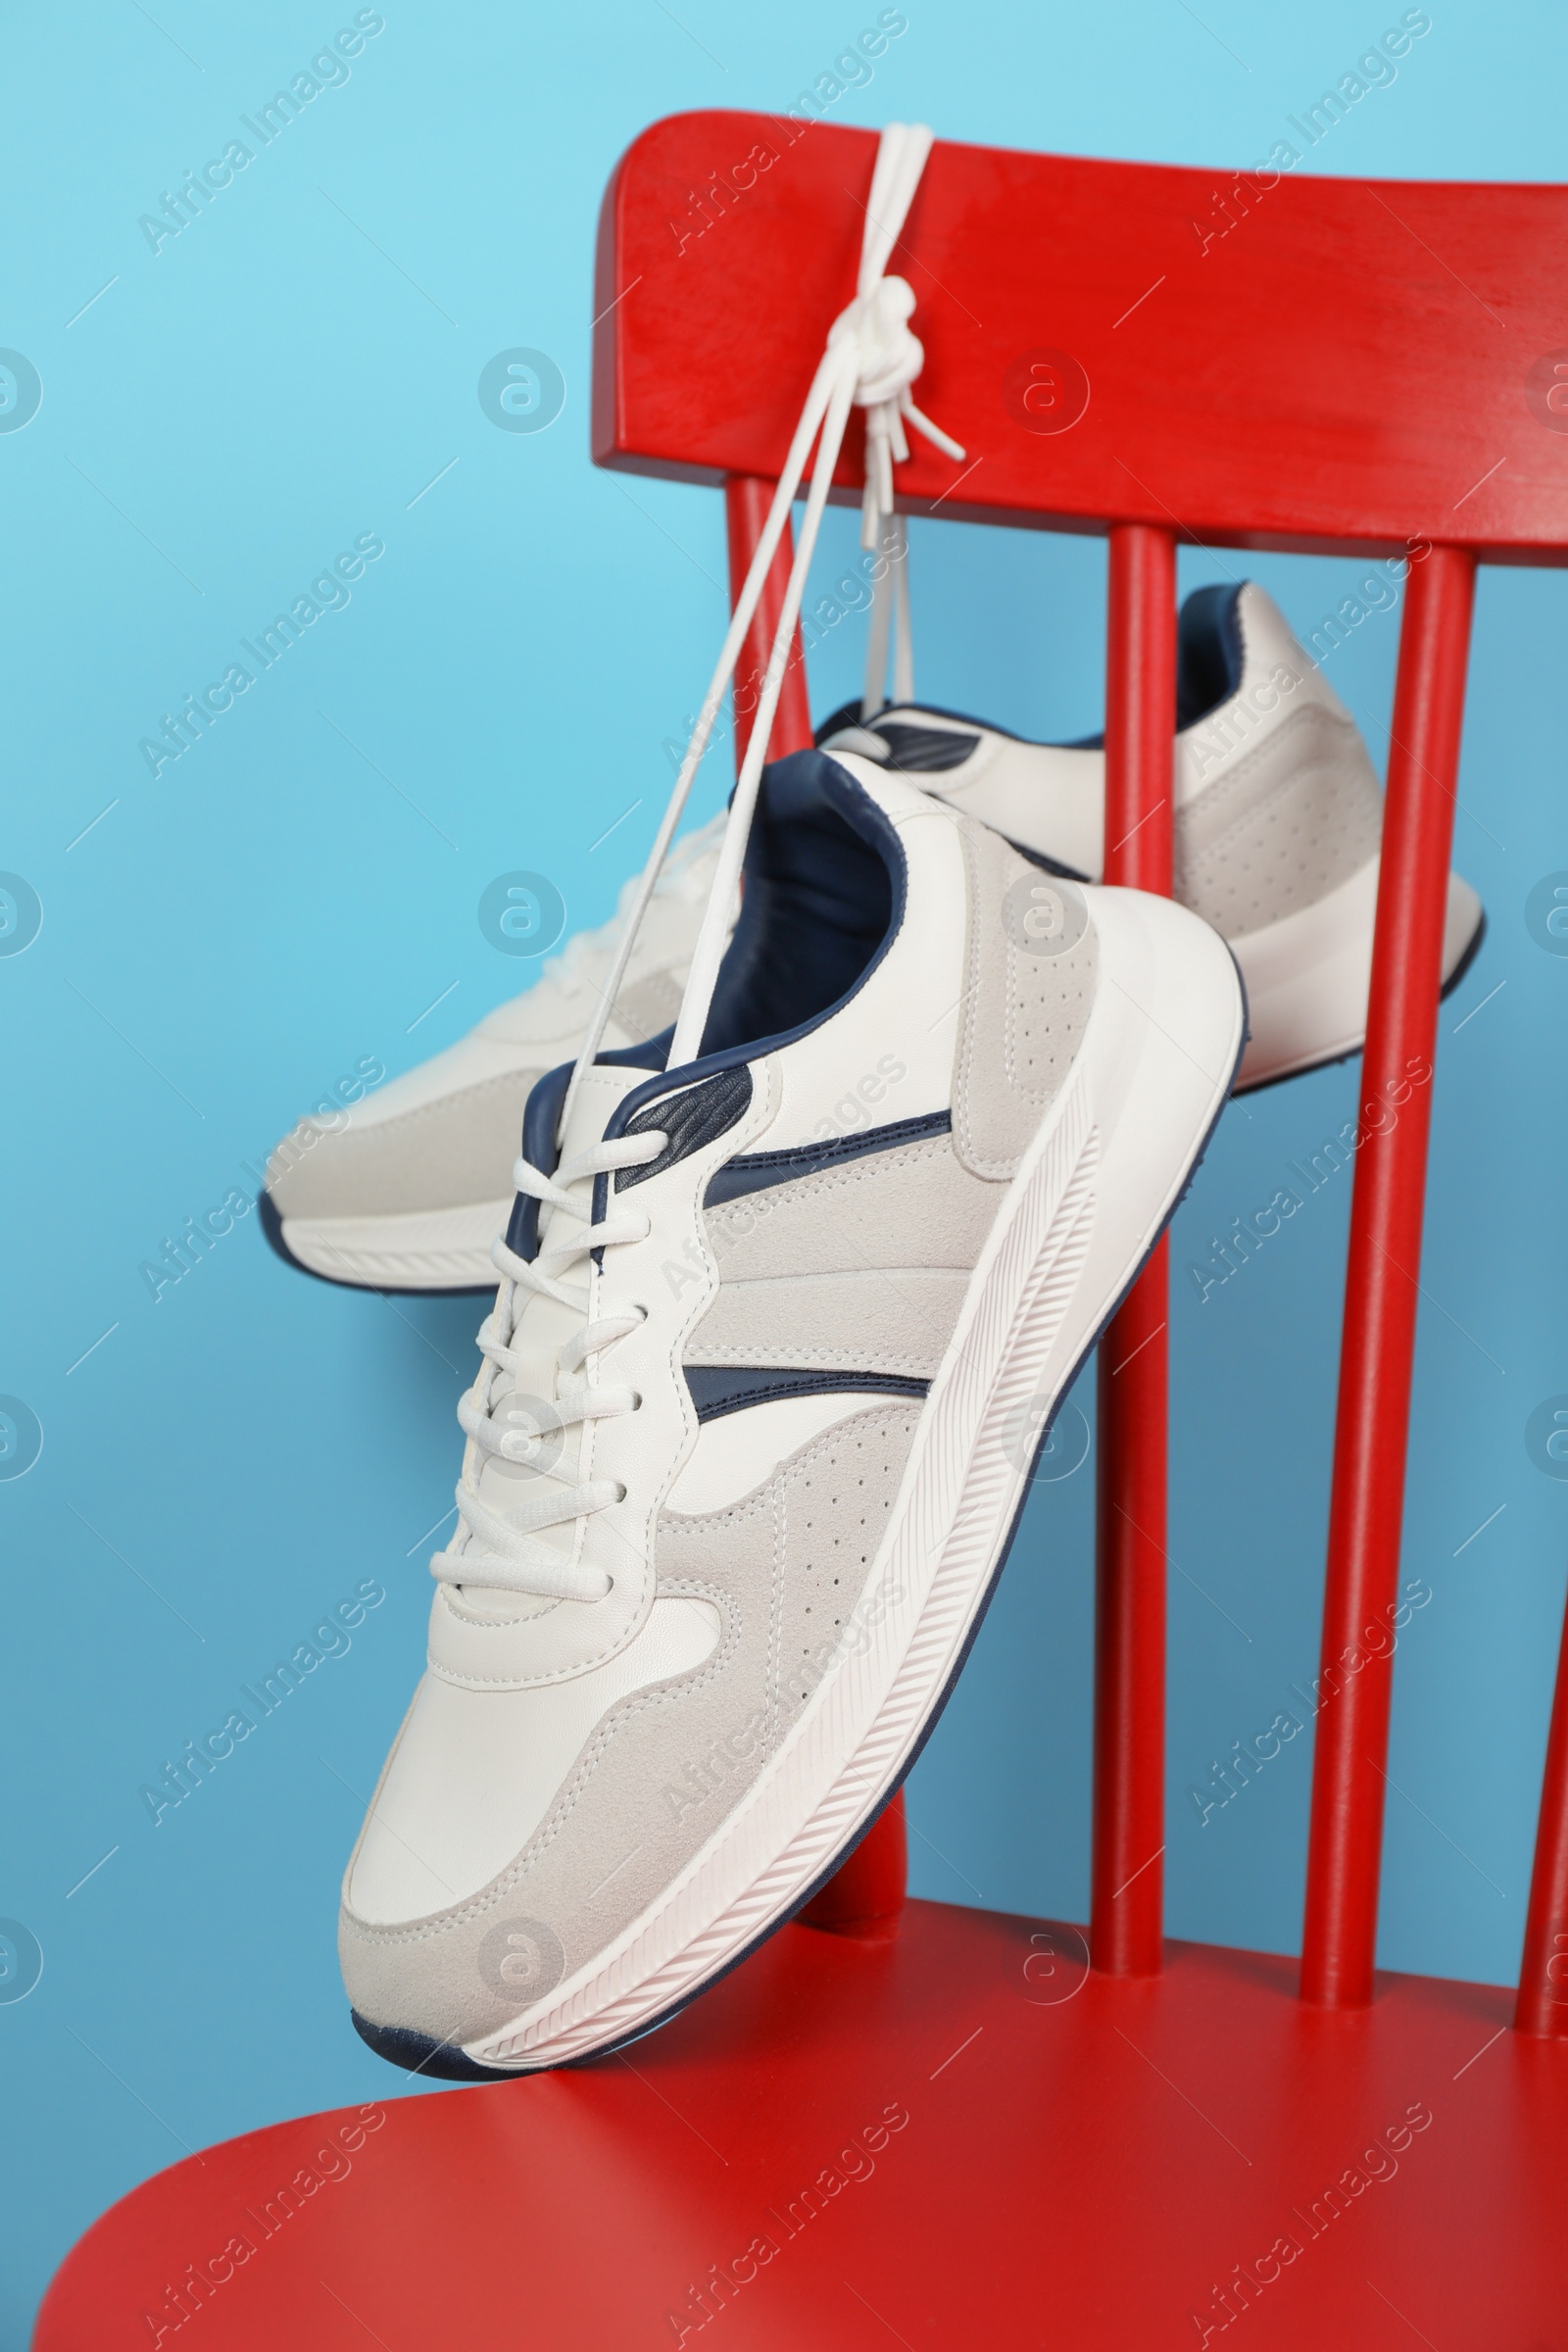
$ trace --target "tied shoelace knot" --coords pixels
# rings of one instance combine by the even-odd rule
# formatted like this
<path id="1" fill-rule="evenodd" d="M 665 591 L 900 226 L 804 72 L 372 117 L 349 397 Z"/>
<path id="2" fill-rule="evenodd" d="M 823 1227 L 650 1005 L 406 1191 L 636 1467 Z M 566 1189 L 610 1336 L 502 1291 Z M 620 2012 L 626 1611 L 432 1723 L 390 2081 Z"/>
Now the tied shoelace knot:
<path id="1" fill-rule="evenodd" d="M 866 411 L 861 542 L 868 551 L 878 549 L 895 511 L 893 466 L 910 457 L 905 419 L 929 441 L 956 461 L 966 452 L 914 405 L 910 389 L 924 367 L 924 347 L 909 325 L 916 298 L 906 279 L 895 274 L 880 276 L 849 304 L 834 322 L 827 339 L 830 353 L 853 349 L 857 372 L 853 403 Z"/>

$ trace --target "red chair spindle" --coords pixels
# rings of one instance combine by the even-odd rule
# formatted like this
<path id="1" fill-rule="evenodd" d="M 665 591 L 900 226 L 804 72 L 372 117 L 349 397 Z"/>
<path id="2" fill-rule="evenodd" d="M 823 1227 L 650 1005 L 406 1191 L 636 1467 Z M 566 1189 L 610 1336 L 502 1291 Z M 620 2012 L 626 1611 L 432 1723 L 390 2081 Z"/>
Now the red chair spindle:
<path id="1" fill-rule="evenodd" d="M 785 595 L 793 555 L 792 530 L 787 520 L 736 668 L 733 696 L 736 771 L 744 758 Z M 733 610 L 763 528 L 776 484 L 753 475 L 730 475 L 724 482 L 730 587 Z M 776 759 L 811 746 L 812 734 L 803 640 L 797 626 L 772 732 L 769 757 Z"/>
<path id="2" fill-rule="evenodd" d="M 1346 1293 L 1322 1640 L 1322 1701 L 1317 1719 L 1300 1992 L 1303 1999 L 1331 2007 L 1365 2007 L 1372 1999 L 1392 1680 L 1393 1618 L 1400 1546 L 1434 1057 L 1475 567 L 1472 551 L 1438 545 L 1409 571 L 1392 727 Z"/>
<path id="3" fill-rule="evenodd" d="M 1535 1860 L 1514 2021 L 1517 2031 L 1534 2035 L 1568 2037 L 1568 1614 L 1566 1610 L 1544 1768 Z"/>
<path id="4" fill-rule="evenodd" d="M 1101 1341 L 1099 1352 L 1096 1706 L 1091 1950 L 1095 1968 L 1112 1976 L 1153 1976 L 1162 1968 L 1168 1261 L 1163 1241 Z M 1172 782 L 1176 658 L 1175 545 L 1170 530 L 1134 522 L 1110 530 L 1105 749 L 1105 881 L 1168 895 L 1172 886 Z"/>
<path id="5" fill-rule="evenodd" d="M 903 1788 L 897 1791 L 861 1842 L 799 1915 L 804 1923 L 817 1929 L 868 1939 L 883 1939 L 895 1934 L 906 1895 L 907 1842 Z"/>

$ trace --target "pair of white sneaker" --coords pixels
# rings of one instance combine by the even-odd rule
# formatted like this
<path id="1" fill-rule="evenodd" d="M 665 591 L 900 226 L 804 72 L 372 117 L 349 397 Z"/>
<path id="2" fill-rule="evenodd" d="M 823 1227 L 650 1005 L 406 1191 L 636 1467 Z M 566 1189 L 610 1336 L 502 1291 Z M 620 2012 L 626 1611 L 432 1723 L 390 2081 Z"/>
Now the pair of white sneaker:
<path id="1" fill-rule="evenodd" d="M 1382 797 L 1358 729 L 1265 592 L 1254 583 L 1196 591 L 1180 614 L 1174 892 L 1232 945 L 1247 989 L 1251 1032 L 1237 1085 L 1253 1087 L 1351 1053 L 1363 1038 L 1381 836 Z M 263 1213 L 275 1247 L 306 1270 L 341 1282 L 403 1292 L 489 1289 L 494 1279 L 489 1248 L 508 1211 L 523 1104 L 541 1075 L 576 1053 L 614 953 L 614 925 L 573 939 L 531 990 L 493 1010 L 467 1037 L 359 1104 L 343 1123 L 305 1120 L 277 1150 Z M 1103 755 L 1098 745 L 1039 745 L 945 710 L 893 705 L 864 726 L 849 708 L 818 730 L 818 745 L 856 751 L 997 830 L 1057 873 L 1092 881 L 1103 870 Z M 617 1001 L 608 1043 L 627 1047 L 674 1020 L 717 851 L 720 820 L 690 836 L 665 871 Z M 1443 976 L 1451 985 L 1478 945 L 1483 917 L 1474 892 L 1456 875 L 1450 883 Z"/>
<path id="2" fill-rule="evenodd" d="M 1101 870 L 1102 759 L 1092 748 L 1033 746 L 952 714 L 907 707 L 830 722 L 825 746 L 765 770 L 746 855 L 744 898 L 694 1055 L 667 1069 L 668 1039 L 625 1044 L 532 1084 L 514 1199 L 497 1155 L 523 1073 L 570 1047 L 603 947 L 574 948 L 550 981 L 394 1091 L 312 1161 L 315 1215 L 279 1187 L 282 1241 L 303 1263 L 360 1282 L 459 1287 L 510 1214 L 479 1378 L 466 1399 L 459 1533 L 437 1557 L 428 1663 L 345 1876 L 339 1951 L 360 2033 L 390 2059 L 451 2077 L 523 2072 L 618 2046 L 674 2012 L 800 1906 L 864 1832 L 917 1754 L 971 1643 L 1027 1490 L 1032 1445 L 1168 1220 L 1230 1090 L 1348 1052 L 1361 1038 L 1380 827 L 1376 785 L 1353 725 L 1252 586 L 1184 613 L 1187 675 L 1222 659 L 1213 693 L 1178 736 L 1177 903 L 1071 879 Z M 662 928 L 621 992 L 624 1032 L 682 975 L 707 851 L 696 847 L 655 902 Z M 1479 931 L 1477 901 L 1453 881 L 1445 958 L 1451 973 Z M 1241 964 L 1256 999 L 1247 1056 Z M 399 1136 L 422 1141 L 400 1187 Z"/>
<path id="3" fill-rule="evenodd" d="M 576 942 L 538 989 L 320 1140 L 274 1187 L 269 1225 L 286 1254 L 337 1280 L 438 1290 L 502 1275 L 461 1418 L 466 1437 L 454 1538 L 436 1557 L 428 1662 L 344 1877 L 339 1950 L 359 2031 L 387 2057 L 457 2077 L 526 2071 L 616 2047 L 670 2015 L 803 1903 L 869 1826 L 911 1763 L 963 1661 L 1011 1535 L 1054 1405 L 1156 1242 L 1238 1073 L 1253 1084 L 1353 1049 L 1363 1030 L 1382 809 L 1356 730 L 1258 589 L 1200 592 L 1182 613 L 1174 901 L 1093 884 L 1104 863 L 1102 757 L 1094 746 L 1041 747 L 911 701 L 906 604 L 898 596 L 897 707 L 829 720 L 821 747 L 760 768 L 825 502 L 853 409 L 865 412 L 863 545 L 904 549 L 893 485 L 911 428 L 959 463 L 965 454 L 911 399 L 923 363 L 909 283 L 886 273 L 933 141 L 926 127 L 890 124 L 878 144 L 854 299 L 832 323 L 665 817 L 616 941 Z M 808 463 L 811 484 L 748 749 L 724 832 L 662 863 Z M 1474 895 L 1451 884 L 1446 964 L 1452 972 L 1480 927 Z M 867 676 L 881 675 L 891 612 L 874 610 Z M 1241 964 L 1254 1004 L 1248 1062 Z"/>

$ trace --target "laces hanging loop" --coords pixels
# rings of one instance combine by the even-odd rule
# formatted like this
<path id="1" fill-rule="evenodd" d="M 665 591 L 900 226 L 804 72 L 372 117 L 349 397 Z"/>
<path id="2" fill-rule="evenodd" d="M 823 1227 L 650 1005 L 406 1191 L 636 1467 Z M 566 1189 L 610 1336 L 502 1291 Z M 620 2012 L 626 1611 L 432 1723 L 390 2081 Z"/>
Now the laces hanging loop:
<path id="1" fill-rule="evenodd" d="M 909 389 L 924 366 L 923 347 L 908 325 L 915 304 L 914 292 L 902 276 L 885 276 L 848 307 L 830 329 L 829 346 L 852 344 L 858 371 L 854 402 L 866 411 L 860 545 L 883 560 L 882 577 L 874 577 L 860 718 L 867 723 L 884 705 L 890 624 L 894 646 L 893 701 L 903 703 L 913 698 L 912 639 L 908 607 L 906 524 L 895 510 L 894 465 L 906 462 L 909 453 L 906 422 L 957 462 L 966 452 L 914 406 Z"/>
<path id="2" fill-rule="evenodd" d="M 905 517 L 895 513 L 886 519 L 879 551 L 885 565 L 879 577 L 873 572 L 864 681 L 860 709 L 861 725 L 868 724 L 890 700 L 885 690 L 890 631 L 893 644 L 892 703 L 908 705 L 914 698 L 912 640 L 909 605 L 907 529 Z"/>
<path id="3" fill-rule="evenodd" d="M 857 304 L 863 366 L 856 402 L 867 410 L 861 545 L 887 560 L 880 579 L 873 579 L 861 710 L 863 724 L 885 706 L 890 626 L 894 653 L 893 701 L 906 704 L 913 699 L 912 637 L 909 614 L 906 525 L 895 511 L 893 466 L 908 459 L 906 423 L 958 463 L 967 453 L 914 405 L 910 388 L 922 370 L 925 351 L 909 325 L 915 305 L 913 291 L 903 276 L 882 274 L 895 247 L 934 140 L 925 125 L 890 125 L 880 146 L 869 205 Z"/>
<path id="4" fill-rule="evenodd" d="M 861 538 L 874 549 L 894 516 L 893 466 L 908 456 L 906 425 L 960 462 L 966 453 L 915 407 L 909 389 L 923 366 L 923 348 L 909 326 L 915 300 L 906 280 L 886 274 L 934 139 L 928 126 L 892 123 L 882 133 L 866 211 L 856 298 L 833 323 L 661 826 L 630 904 L 621 941 L 568 1085 L 559 1132 L 564 1134 L 584 1074 L 595 1059 L 641 923 L 759 604 L 794 501 L 817 443 L 807 513 L 669 1056 L 670 1067 L 697 1056 L 738 889 L 743 853 L 822 510 L 852 405 L 867 409 L 867 438 Z M 896 629 L 896 692 L 913 694 L 907 612 L 902 607 Z M 902 551 L 889 572 L 906 569 Z"/>

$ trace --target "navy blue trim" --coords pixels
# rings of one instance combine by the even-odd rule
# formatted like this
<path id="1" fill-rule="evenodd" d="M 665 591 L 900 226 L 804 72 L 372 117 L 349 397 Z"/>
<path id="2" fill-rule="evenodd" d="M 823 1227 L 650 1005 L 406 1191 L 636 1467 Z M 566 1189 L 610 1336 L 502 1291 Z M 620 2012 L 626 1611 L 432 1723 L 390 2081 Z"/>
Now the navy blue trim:
<path id="1" fill-rule="evenodd" d="M 521 1133 L 521 1156 L 545 1175 L 553 1175 L 559 1163 L 558 1130 L 574 1064 L 568 1061 L 550 1070 L 535 1083 L 526 1101 Z M 506 1247 L 530 1263 L 538 1252 L 541 1203 L 531 1196 L 517 1193 L 514 1199 L 505 1237 Z"/>
<path id="2" fill-rule="evenodd" d="M 666 1146 L 654 1160 L 617 1171 L 615 1190 L 617 1199 L 628 1189 L 659 1174 L 672 1164 L 702 1149 L 736 1125 L 750 1107 L 754 1089 L 749 1066 L 722 1072 L 709 1081 L 689 1089 L 658 1109 L 650 1105 L 627 1122 L 627 1133 L 662 1129 L 667 1136 Z"/>
<path id="3" fill-rule="evenodd" d="M 854 983 L 836 1002 L 794 1029 L 709 1054 L 680 1068 L 663 1070 L 627 1095 L 612 1114 L 605 1130 L 607 1140 L 626 1133 L 629 1118 L 646 1104 L 700 1079 L 757 1060 L 818 1030 L 857 997 L 882 962 L 902 928 L 907 901 L 906 861 L 895 828 L 862 786 L 828 755 L 802 753 L 774 765 L 788 768 L 808 760 L 817 763 L 816 783 L 823 794 L 854 831 L 879 854 L 888 872 L 893 897 L 886 935 Z M 771 770 L 764 771 L 763 787 L 765 791 Z"/>
<path id="4" fill-rule="evenodd" d="M 1178 733 L 1189 731 L 1239 690 L 1245 670 L 1245 645 L 1239 608 L 1243 582 L 1234 586 L 1220 583 L 1192 591 L 1182 603 L 1178 619 Z M 1103 749 L 1103 732 L 1064 741 L 1041 742 L 983 718 L 930 702 L 885 705 L 868 719 L 862 719 L 858 699 L 834 710 L 814 730 L 817 745 L 850 726 L 876 732 L 887 722 L 916 721 L 924 712 L 1038 749 Z M 917 769 L 900 771 L 896 755 L 887 762 L 892 772 L 928 772 Z M 1069 869 L 1049 867 L 1065 875 Z"/>
<path id="5" fill-rule="evenodd" d="M 684 1376 L 701 1424 L 752 1406 L 785 1397 L 865 1392 L 923 1400 L 929 1392 L 930 1381 L 876 1373 L 759 1367 L 751 1368 L 684 1366 Z"/>
<path id="6" fill-rule="evenodd" d="M 536 1082 L 525 1102 L 521 1136 L 521 1154 L 545 1174 L 553 1174 L 559 1162 L 559 1124 L 575 1063 L 568 1060 L 549 1071 Z"/>
<path id="7" fill-rule="evenodd" d="M 852 727 L 859 728 L 869 725 L 861 716 L 861 702 L 856 699 L 839 707 L 817 725 L 813 733 L 813 742 L 819 750 L 831 736 Z"/>
<path id="8" fill-rule="evenodd" d="M 1241 687 L 1245 670 L 1245 643 L 1239 612 L 1242 586 L 1217 583 L 1193 591 L 1186 599 L 1179 614 L 1177 658 L 1177 732 L 1186 732 L 1231 699 Z"/>
<path id="9" fill-rule="evenodd" d="M 703 1200 L 706 1208 L 854 1159 L 952 1131 L 952 1110 L 945 1110 L 793 1148 L 738 1155 L 719 1168 L 710 1179 Z"/>

